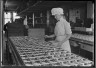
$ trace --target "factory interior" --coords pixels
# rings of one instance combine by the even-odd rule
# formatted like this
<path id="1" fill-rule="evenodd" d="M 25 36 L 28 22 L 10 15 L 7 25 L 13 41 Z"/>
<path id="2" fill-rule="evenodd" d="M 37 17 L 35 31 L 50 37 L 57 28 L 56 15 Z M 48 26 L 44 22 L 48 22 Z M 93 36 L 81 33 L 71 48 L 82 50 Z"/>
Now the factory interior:
<path id="1" fill-rule="evenodd" d="M 94 49 L 95 51 L 94 38 L 94 2 L 92 1 L 58 1 L 32 0 L 0 0 L 0 20 L 1 42 L 0 49 L 1 47 L 1 55 L 0 53 L 1 59 L 1 67 L 2 65 L 7 66 L 5 65 L 12 66 L 82 66 L 87 67 L 85 66 L 90 66 L 94 67 L 95 66 L 94 61 L 95 63 L 95 57 Z M 54 8 L 61 8 L 63 9 L 64 21 L 66 20 L 67 23 L 71 25 L 70 26 L 70 30 L 67 29 L 69 26 L 65 25 L 64 26 L 65 32 L 67 32 L 68 33 L 71 29 L 71 33 L 72 31 L 70 38 L 68 39 L 69 43 L 63 48 L 59 46 L 59 42 L 61 41 L 56 41 L 57 37 L 60 37 L 53 31 L 57 30 L 54 28 L 57 28 L 58 22 L 60 23 L 61 19 L 59 20 L 55 20 L 56 16 L 54 15 L 52 15 L 52 9 Z M 63 32 L 62 26 L 59 30 L 60 26 L 59 24 L 58 29 L 59 29 L 58 34 Z M 70 44 L 71 52 L 66 50 L 68 44 L 69 46 Z M 54 35 L 53 34 L 57 35 L 54 37 L 49 37 L 50 35 Z"/>

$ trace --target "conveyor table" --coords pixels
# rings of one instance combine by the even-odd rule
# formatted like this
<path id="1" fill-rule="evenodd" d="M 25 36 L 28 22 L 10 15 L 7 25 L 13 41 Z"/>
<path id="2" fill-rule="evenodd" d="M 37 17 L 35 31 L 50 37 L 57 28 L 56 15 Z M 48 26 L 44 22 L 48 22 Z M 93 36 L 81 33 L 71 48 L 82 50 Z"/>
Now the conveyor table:
<path id="1" fill-rule="evenodd" d="M 17 65 L 32 66 L 91 66 L 93 65 L 93 61 L 91 61 L 87 59 L 73 53 L 71 53 L 56 46 L 57 45 L 52 45 L 52 43 L 50 42 L 46 42 L 40 38 L 41 39 L 34 37 L 35 38 L 31 37 L 25 36 L 20 36 L 18 37 L 10 37 L 8 40 L 8 47 L 10 50 L 10 52 L 13 56 L 14 63 Z"/>

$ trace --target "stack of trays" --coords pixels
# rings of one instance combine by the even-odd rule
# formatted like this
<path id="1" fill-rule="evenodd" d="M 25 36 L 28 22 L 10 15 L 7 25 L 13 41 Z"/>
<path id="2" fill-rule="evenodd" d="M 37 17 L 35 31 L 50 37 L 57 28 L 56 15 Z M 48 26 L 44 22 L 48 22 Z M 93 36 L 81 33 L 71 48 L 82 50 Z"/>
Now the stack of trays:
<path id="1" fill-rule="evenodd" d="M 50 43 L 44 41 L 40 41 L 40 39 L 36 38 L 30 38 L 30 40 L 28 40 L 28 37 L 20 37 L 16 38 L 18 37 L 14 38 L 13 37 L 9 38 L 11 39 L 15 46 L 21 58 L 26 66 L 92 66 L 92 64 L 93 62 L 89 60 L 79 56 L 75 54 L 69 52 L 65 50 L 63 50 L 60 48 L 54 48 L 56 47 L 55 45 L 51 45 Z"/>

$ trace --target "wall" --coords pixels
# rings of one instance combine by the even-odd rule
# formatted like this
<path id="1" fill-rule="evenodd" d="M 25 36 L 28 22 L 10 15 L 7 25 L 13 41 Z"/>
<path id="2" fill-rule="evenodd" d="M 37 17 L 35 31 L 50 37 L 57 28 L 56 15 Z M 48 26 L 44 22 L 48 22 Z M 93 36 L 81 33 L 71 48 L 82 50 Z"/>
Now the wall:
<path id="1" fill-rule="evenodd" d="M 61 6 L 62 9 L 63 7 L 65 15 L 67 16 L 67 18 L 68 22 L 70 17 L 69 16 L 69 11 L 72 9 L 80 10 L 80 19 L 85 20 L 87 16 L 87 12 L 86 14 L 87 10 L 87 8 L 86 3 L 81 5 L 79 4 L 80 5 L 75 4 L 77 5 L 73 4 L 75 5 L 72 4 L 72 5 Z M 68 13 L 68 17 L 67 14 L 66 13 Z"/>
<path id="2" fill-rule="evenodd" d="M 87 4 L 87 18 L 93 18 L 93 14 L 94 16 L 93 11 L 93 5 L 91 1 L 88 1 Z"/>

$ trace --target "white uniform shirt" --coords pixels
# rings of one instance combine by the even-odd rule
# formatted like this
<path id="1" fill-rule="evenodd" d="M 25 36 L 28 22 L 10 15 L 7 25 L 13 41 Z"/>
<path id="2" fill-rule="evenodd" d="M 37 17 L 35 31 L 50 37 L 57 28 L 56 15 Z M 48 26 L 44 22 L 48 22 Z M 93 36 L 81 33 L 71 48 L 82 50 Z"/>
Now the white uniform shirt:
<path id="1" fill-rule="evenodd" d="M 63 18 L 61 18 L 60 21 L 57 22 L 55 28 L 54 32 L 56 36 L 56 40 L 58 41 L 62 41 L 65 37 L 66 34 L 71 34 L 72 33 L 70 25 L 70 23 L 69 23 Z"/>

